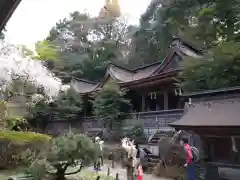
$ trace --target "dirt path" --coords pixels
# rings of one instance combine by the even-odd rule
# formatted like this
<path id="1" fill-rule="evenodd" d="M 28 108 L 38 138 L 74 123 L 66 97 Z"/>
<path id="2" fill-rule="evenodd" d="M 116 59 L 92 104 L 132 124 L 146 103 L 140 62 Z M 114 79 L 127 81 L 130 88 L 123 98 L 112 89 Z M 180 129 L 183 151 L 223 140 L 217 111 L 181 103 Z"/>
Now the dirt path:
<path id="1" fill-rule="evenodd" d="M 115 168 L 110 168 L 110 175 L 115 177 L 117 172 L 118 174 L 119 172 L 119 180 L 124 180 L 128 179 L 126 177 L 126 170 L 122 168 L 120 168 L 122 167 L 118 165 L 117 164 Z M 143 180 L 170 180 L 165 178 L 160 178 L 149 174 L 143 174 Z M 101 166 L 101 171 L 99 171 L 99 173 L 104 174 L 108 175 L 107 174 L 107 173 L 109 165 L 107 164 L 105 164 L 102 168 Z M 89 167 L 88 170 L 93 171 L 93 167 Z"/>
<path id="2" fill-rule="evenodd" d="M 115 165 L 115 168 L 110 168 L 112 167 L 108 164 L 103 164 L 105 165 L 101 167 L 101 171 L 99 171 L 100 174 L 104 174 L 107 175 L 108 171 L 108 166 L 110 169 L 110 176 L 111 176 L 115 177 L 118 172 L 119 176 L 119 180 L 126 180 L 126 170 L 124 169 L 119 165 Z M 149 174 L 143 174 L 143 180 L 170 180 L 165 178 L 160 178 Z M 20 179 L 24 179 L 24 174 L 20 173 L 16 173 L 18 174 L 9 174 L 9 179 L 10 177 L 17 180 Z M 95 171 L 92 166 L 90 167 L 84 168 L 84 170 L 83 171 L 95 172 Z M 74 168 L 70 168 L 69 171 L 73 171 L 76 169 Z M 77 174 L 80 174 L 84 172 L 82 172 L 81 172 Z M 76 174 L 77 175 L 73 175 L 73 177 L 78 175 Z"/>

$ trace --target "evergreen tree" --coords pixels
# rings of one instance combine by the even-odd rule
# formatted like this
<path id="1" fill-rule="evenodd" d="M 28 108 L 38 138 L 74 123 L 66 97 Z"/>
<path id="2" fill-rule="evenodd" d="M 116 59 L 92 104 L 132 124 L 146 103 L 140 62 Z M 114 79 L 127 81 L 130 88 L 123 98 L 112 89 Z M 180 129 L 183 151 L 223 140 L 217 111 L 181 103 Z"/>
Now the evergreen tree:
<path id="1" fill-rule="evenodd" d="M 120 90 L 118 86 L 114 83 L 113 82 L 109 82 L 105 87 L 98 92 L 97 92 L 95 96 L 95 100 L 93 101 L 94 113 L 97 116 L 102 120 L 103 124 L 109 131 L 114 130 L 121 130 L 121 128 L 124 124 L 125 120 L 125 116 L 128 111 L 129 113 L 130 107 L 130 102 L 124 97 L 125 93 L 121 91 Z"/>

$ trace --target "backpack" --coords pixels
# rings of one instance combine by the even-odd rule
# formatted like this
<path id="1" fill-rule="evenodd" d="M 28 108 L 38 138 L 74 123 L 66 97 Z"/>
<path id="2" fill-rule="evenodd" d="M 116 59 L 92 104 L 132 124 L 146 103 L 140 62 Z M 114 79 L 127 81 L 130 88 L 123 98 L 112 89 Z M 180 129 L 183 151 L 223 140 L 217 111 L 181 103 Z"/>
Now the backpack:
<path id="1" fill-rule="evenodd" d="M 192 146 L 191 145 L 191 149 L 193 158 L 193 162 L 195 162 L 195 163 L 199 162 L 200 158 L 200 154 L 198 149 L 196 147 Z"/>

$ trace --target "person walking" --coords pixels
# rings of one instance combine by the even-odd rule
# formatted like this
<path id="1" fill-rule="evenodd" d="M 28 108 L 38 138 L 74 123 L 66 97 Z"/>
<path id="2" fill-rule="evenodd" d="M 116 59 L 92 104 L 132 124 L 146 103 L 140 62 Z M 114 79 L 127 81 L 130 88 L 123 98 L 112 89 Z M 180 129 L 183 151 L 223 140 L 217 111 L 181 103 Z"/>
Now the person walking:
<path id="1" fill-rule="evenodd" d="M 138 165 L 139 166 L 141 161 L 140 160 L 140 155 L 141 151 L 140 150 L 139 143 L 135 141 L 135 147 L 137 151 L 136 156 L 136 161 L 134 167 L 135 167 L 134 170 L 135 176 L 137 176 L 138 169 Z"/>
<path id="2" fill-rule="evenodd" d="M 138 164 L 138 169 L 137 167 L 138 171 L 138 176 L 137 180 L 143 180 L 143 170 L 141 164 Z"/>
<path id="3" fill-rule="evenodd" d="M 187 138 L 183 138 L 180 142 L 180 143 L 183 147 L 186 153 L 186 161 L 184 165 L 187 169 L 187 179 L 190 180 L 195 180 L 196 176 L 196 169 L 194 161 L 194 156 L 193 151 L 191 145 L 189 145 L 188 140 Z"/>
<path id="4" fill-rule="evenodd" d="M 103 165 L 103 145 L 104 141 L 101 140 L 100 137 L 96 136 L 98 137 L 95 137 L 95 143 L 99 145 L 100 147 L 100 152 L 101 150 L 99 157 L 95 163 L 94 164 L 94 168 L 96 171 L 100 171 L 100 169 L 101 171 L 100 166 Z"/>

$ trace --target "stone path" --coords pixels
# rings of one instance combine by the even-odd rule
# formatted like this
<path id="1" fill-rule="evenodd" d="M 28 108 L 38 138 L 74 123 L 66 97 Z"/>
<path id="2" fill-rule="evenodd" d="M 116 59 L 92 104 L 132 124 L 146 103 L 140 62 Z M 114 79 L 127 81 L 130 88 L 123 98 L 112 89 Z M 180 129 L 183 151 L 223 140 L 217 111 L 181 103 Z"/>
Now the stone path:
<path id="1" fill-rule="evenodd" d="M 110 168 L 110 175 L 114 177 L 116 176 L 116 173 L 119 173 L 119 180 L 124 180 L 128 179 L 126 177 L 126 170 L 122 168 L 120 168 L 122 167 L 118 165 L 117 164 L 115 168 Z M 143 174 L 143 180 L 170 180 L 165 178 L 160 178 L 149 174 Z M 107 174 L 107 173 L 109 165 L 107 164 L 105 164 L 102 168 L 101 166 L 101 171 L 99 171 L 99 173 L 104 174 L 108 175 Z M 92 166 L 87 169 L 90 171 L 94 171 Z"/>

